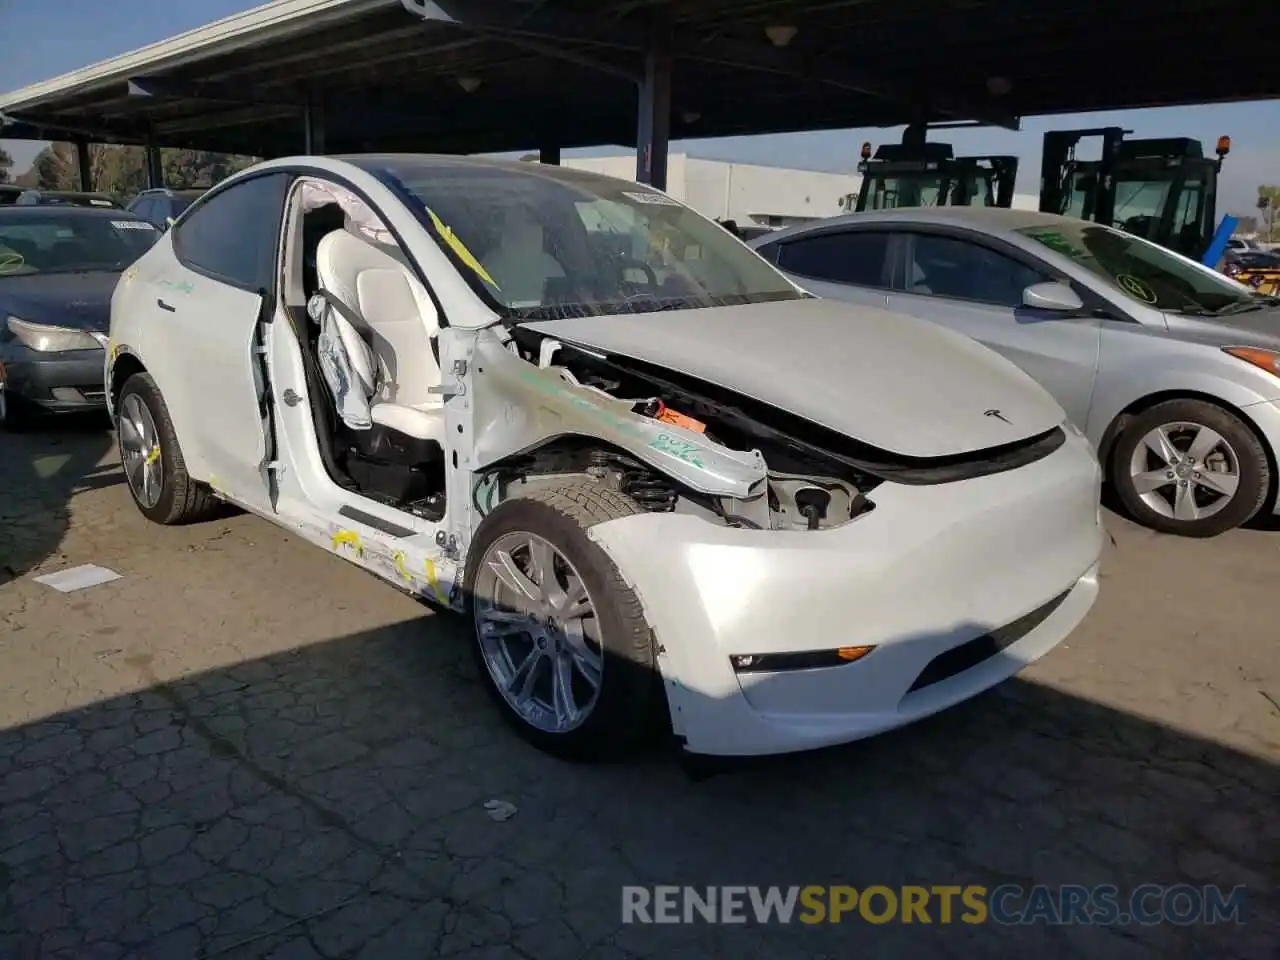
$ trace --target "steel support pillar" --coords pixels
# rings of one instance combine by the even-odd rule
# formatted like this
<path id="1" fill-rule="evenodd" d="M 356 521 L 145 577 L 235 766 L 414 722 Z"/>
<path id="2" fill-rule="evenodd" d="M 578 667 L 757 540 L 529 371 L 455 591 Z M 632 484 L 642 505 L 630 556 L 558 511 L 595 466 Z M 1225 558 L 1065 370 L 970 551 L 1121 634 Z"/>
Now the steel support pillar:
<path id="1" fill-rule="evenodd" d="M 639 88 L 637 144 L 637 181 L 662 189 L 666 189 L 671 110 L 672 59 L 670 37 L 668 30 L 659 30 L 652 34 L 646 54 L 643 80 Z"/>
<path id="2" fill-rule="evenodd" d="M 560 165 L 561 161 L 561 148 L 557 145 L 553 145 L 545 144 L 540 147 L 539 154 L 539 163 L 547 165 Z"/>
<path id="3" fill-rule="evenodd" d="M 323 110 L 318 104 L 308 103 L 304 110 L 304 153 L 308 155 L 320 155 L 325 153 L 325 135 Z"/>
<path id="4" fill-rule="evenodd" d="M 152 189 L 165 187 L 160 148 L 153 144 L 147 144 L 145 148 L 146 174 L 147 187 Z"/>
<path id="5" fill-rule="evenodd" d="M 79 137 L 75 142 L 77 161 L 77 167 L 80 190 L 87 193 L 92 191 L 92 176 L 89 146 L 88 140 Z"/>

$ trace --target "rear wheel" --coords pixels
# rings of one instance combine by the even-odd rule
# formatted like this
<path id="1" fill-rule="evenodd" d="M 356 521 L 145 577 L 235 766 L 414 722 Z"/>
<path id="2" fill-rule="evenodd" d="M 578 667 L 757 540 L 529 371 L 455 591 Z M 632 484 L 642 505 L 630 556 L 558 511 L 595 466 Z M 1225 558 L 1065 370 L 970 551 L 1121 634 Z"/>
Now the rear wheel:
<path id="1" fill-rule="evenodd" d="M 0 389 L 0 429 L 12 433 L 21 433 L 31 425 L 31 412 L 21 400 L 4 389 Z"/>
<path id="2" fill-rule="evenodd" d="M 130 492 L 140 512 L 153 522 L 168 525 L 196 522 L 207 519 L 217 511 L 218 502 L 209 489 L 191 478 L 187 473 L 178 440 L 162 396 L 149 374 L 137 373 L 125 382 L 116 405 L 116 428 L 120 457 Z"/>
<path id="3" fill-rule="evenodd" d="M 1113 485 L 1126 508 L 1137 521 L 1157 531 L 1192 537 L 1212 537 L 1247 522 L 1261 508 L 1270 487 L 1271 471 L 1266 452 L 1252 430 L 1233 413 L 1205 401 L 1187 399 L 1162 402 L 1133 418 L 1116 444 L 1111 468 Z"/>
<path id="4" fill-rule="evenodd" d="M 548 753 L 571 760 L 598 761 L 629 755 L 655 730 L 661 696 L 652 631 L 636 597 L 606 553 L 586 535 L 589 526 L 641 512 L 634 502 L 611 489 L 577 483 L 508 501 L 495 508 L 481 523 L 468 558 L 466 589 L 475 632 L 475 652 L 483 679 L 505 717 L 523 737 Z"/>

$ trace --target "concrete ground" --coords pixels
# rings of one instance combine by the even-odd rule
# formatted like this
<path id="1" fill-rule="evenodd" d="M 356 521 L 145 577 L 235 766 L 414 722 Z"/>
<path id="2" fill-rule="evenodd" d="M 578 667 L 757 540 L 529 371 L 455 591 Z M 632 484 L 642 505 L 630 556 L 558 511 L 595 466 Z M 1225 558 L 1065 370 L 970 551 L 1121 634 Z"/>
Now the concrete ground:
<path id="1" fill-rule="evenodd" d="M 1069 642 L 1001 689 L 921 725 L 838 750 L 750 767 L 695 783 L 665 754 L 610 768 L 567 767 L 532 751 L 503 727 L 477 680 L 460 623 L 427 610 L 355 568 L 246 515 L 175 530 L 148 525 L 134 509 L 115 463 L 112 435 L 93 425 L 67 425 L 42 434 L 0 437 L 0 958 L 533 958 L 731 957 L 776 960 L 816 957 L 1276 957 L 1280 773 L 1280 532 L 1242 531 L 1205 543 L 1157 537 L 1112 516 L 1101 601 Z M 844 922 L 837 926 L 622 925 L 621 886 L 628 884 L 1115 884 L 1124 891 L 1145 882 L 1247 886 L 1244 925 L 1067 927 Z M 64 596 L 30 577 L 85 562 L 120 572 L 120 581 Z M 512 819 L 494 823 L 483 807 L 492 798 L 517 805 Z"/>

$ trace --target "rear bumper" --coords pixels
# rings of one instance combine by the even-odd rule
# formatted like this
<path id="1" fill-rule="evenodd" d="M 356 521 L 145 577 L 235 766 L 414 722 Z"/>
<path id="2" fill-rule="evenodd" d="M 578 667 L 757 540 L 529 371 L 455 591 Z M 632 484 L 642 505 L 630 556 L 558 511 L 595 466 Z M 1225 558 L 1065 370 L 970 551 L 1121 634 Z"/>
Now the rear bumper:
<path id="1" fill-rule="evenodd" d="M 53 413 L 101 410 L 105 408 L 103 381 L 104 350 L 100 349 L 72 351 L 57 353 L 36 353 L 17 343 L 9 343 L 0 354 L 6 373 L 6 391 L 11 401 L 18 399 Z"/>
<path id="2" fill-rule="evenodd" d="M 603 523 L 590 531 L 636 590 L 659 644 L 659 659 L 675 729 L 694 754 L 747 755 L 789 752 L 855 740 L 914 721 L 965 700 L 1014 674 L 1061 642 L 1086 615 L 1098 594 L 1097 567 L 1103 541 L 1099 502 L 1101 473 L 1088 441 L 1073 432 L 1061 449 L 1036 463 L 990 476 L 935 486 L 880 485 L 869 495 L 877 509 L 842 527 L 820 532 L 752 531 L 719 527 L 685 514 L 640 515 Z M 872 652 L 856 662 L 816 668 L 746 673 L 732 664 L 731 656 L 831 650 L 848 646 L 873 646 Z"/>

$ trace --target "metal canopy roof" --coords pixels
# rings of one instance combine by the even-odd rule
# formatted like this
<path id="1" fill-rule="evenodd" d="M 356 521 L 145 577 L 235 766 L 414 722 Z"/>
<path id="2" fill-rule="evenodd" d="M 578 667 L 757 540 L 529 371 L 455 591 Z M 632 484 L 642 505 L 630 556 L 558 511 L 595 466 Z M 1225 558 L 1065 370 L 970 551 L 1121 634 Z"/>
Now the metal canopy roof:
<path id="1" fill-rule="evenodd" d="M 978 120 L 1012 126 L 1023 115 L 1279 97 L 1280 71 L 1266 56 L 1222 58 L 1221 50 L 1238 49 L 1241 30 L 1258 37 L 1280 33 L 1280 4 L 1260 4 L 1238 17 L 1213 0 L 1132 0 L 1122 5 L 1071 0 L 1032 5 L 1006 0 L 278 0 L 237 16 L 0 98 L 1 136 L 184 146 L 268 156 L 302 152 L 304 112 L 309 103 L 322 111 L 325 152 L 408 150 L 463 152 L 635 142 L 637 94 L 646 49 L 668 49 L 673 59 L 671 137 L 676 138 L 899 124 L 919 120 Z M 770 41 L 769 27 L 796 28 L 785 46 Z"/>

